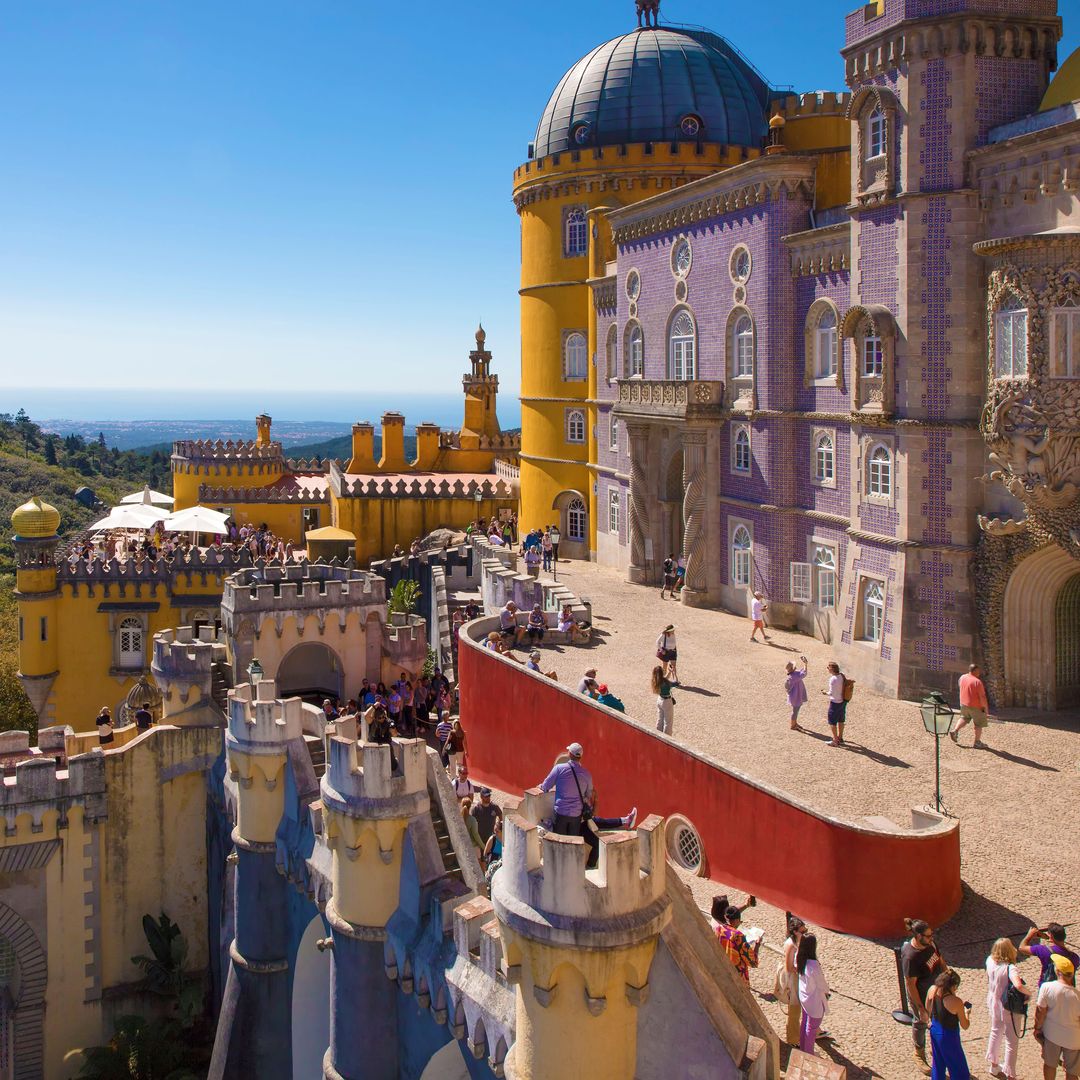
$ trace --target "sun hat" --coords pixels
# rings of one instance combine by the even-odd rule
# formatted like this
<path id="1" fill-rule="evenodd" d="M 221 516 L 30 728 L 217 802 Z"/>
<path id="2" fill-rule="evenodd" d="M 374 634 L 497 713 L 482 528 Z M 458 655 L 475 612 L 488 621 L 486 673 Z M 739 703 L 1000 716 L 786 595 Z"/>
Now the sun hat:
<path id="1" fill-rule="evenodd" d="M 579 758 L 583 756 L 583 748 L 580 743 L 574 742 L 567 746 L 567 752 L 574 758 Z"/>
<path id="2" fill-rule="evenodd" d="M 535 660 L 539 660 L 541 655 L 538 650 L 534 650 L 529 654 L 529 658 Z"/>
<path id="3" fill-rule="evenodd" d="M 665 627 L 664 632 L 666 633 L 670 632 L 674 630 L 674 626 L 673 624 L 669 624 Z"/>

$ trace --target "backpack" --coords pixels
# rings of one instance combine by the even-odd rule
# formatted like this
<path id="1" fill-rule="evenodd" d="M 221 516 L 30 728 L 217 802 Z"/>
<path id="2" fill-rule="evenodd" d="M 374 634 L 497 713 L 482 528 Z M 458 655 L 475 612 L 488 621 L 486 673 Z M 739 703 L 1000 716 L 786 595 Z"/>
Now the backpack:
<path id="1" fill-rule="evenodd" d="M 855 680 L 851 679 L 846 676 L 842 675 L 843 681 L 843 686 L 842 695 L 844 702 L 850 702 L 853 696 L 855 685 Z"/>

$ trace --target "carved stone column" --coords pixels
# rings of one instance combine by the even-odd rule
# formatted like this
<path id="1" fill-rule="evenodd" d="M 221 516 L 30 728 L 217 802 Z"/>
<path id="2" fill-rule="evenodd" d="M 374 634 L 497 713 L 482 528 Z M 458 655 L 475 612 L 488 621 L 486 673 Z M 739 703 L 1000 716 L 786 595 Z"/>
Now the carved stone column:
<path id="1" fill-rule="evenodd" d="M 645 541 L 650 529 L 648 484 L 646 468 L 649 426 L 642 423 L 629 423 L 627 427 L 629 438 L 630 460 L 630 504 L 628 517 L 630 552 L 630 564 L 628 570 L 628 580 L 635 583 L 646 583 L 648 579 Z"/>
<path id="2" fill-rule="evenodd" d="M 707 570 L 708 544 L 706 514 L 706 446 L 707 434 L 705 430 L 686 429 L 682 435 L 683 453 L 683 480 L 684 492 L 683 507 L 684 535 L 683 554 L 686 565 L 685 583 L 681 595 L 683 602 L 691 606 L 701 606 L 707 602 Z"/>

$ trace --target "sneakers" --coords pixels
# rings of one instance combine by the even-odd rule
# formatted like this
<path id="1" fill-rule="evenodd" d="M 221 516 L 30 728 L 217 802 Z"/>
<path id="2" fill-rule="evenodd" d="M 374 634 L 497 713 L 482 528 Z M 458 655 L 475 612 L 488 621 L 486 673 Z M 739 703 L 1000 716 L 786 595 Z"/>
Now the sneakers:
<path id="1" fill-rule="evenodd" d="M 955 743 L 953 744 L 958 744 L 958 733 L 955 731 L 951 731 L 949 734 L 950 739 Z"/>
<path id="2" fill-rule="evenodd" d="M 925 1050 L 921 1050 L 917 1048 L 913 1051 L 913 1056 L 922 1074 L 926 1076 L 930 1076 L 932 1072 L 931 1067 L 927 1060 Z"/>
<path id="3" fill-rule="evenodd" d="M 633 829 L 635 826 L 638 811 L 636 805 L 623 819 L 623 828 L 629 830 Z"/>

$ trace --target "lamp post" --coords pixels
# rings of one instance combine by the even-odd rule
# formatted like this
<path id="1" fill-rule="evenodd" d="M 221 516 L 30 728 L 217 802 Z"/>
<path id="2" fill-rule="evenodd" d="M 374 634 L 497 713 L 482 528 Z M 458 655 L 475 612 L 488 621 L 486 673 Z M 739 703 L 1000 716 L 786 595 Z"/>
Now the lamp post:
<path id="1" fill-rule="evenodd" d="M 247 671 L 250 685 L 254 687 L 264 674 L 264 670 L 261 664 L 255 656 L 249 665 Z"/>
<path id="2" fill-rule="evenodd" d="M 940 691 L 933 691 L 920 702 L 919 708 L 925 730 L 935 737 L 935 800 L 934 807 L 937 813 L 948 814 L 941 801 L 940 790 L 940 751 L 941 737 L 951 734 L 955 713 Z"/>

